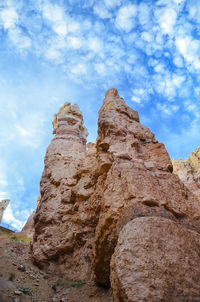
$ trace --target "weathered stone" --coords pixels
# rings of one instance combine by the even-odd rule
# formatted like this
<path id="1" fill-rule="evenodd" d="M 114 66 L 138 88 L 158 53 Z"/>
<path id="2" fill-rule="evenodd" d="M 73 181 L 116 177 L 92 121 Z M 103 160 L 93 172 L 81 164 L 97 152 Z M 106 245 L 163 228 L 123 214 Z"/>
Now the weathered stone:
<path id="1" fill-rule="evenodd" d="M 180 224 L 164 218 L 158 217 L 142 217 L 133 220 L 126 224 L 120 233 L 117 245 L 111 261 L 111 283 L 113 294 L 114 302 L 127 302 L 148 301 L 155 302 L 160 301 L 167 302 L 169 301 L 178 302 L 199 301 L 200 293 L 200 285 L 199 281 L 200 277 L 200 235 L 193 231 L 187 229 Z"/>
<path id="2" fill-rule="evenodd" d="M 97 203 L 92 207 L 88 200 L 94 190 L 93 186 L 95 181 L 92 170 L 96 168 L 96 149 L 94 144 L 88 144 L 88 150 L 86 150 L 86 141 L 87 131 L 83 124 L 83 119 L 79 109 L 76 105 L 72 106 L 67 102 L 55 117 L 53 124 L 55 136 L 48 148 L 45 158 L 45 166 L 41 181 L 41 199 L 38 205 L 35 217 L 35 233 L 32 246 L 34 261 L 44 267 L 57 265 L 62 270 L 68 270 L 68 277 L 75 278 L 85 278 L 88 274 L 88 259 L 91 259 L 92 250 L 89 238 L 94 236 L 94 231 L 98 217 L 96 213 Z"/>
<path id="3" fill-rule="evenodd" d="M 11 200 L 5 199 L 3 200 L 1 200 L 0 203 L 0 223 L 1 223 L 3 215 L 4 212 L 10 201 Z"/>
<path id="4" fill-rule="evenodd" d="M 172 161 L 174 172 L 174 173 L 178 175 L 181 180 L 189 190 L 197 196 L 200 201 L 200 147 L 194 152 L 190 153 L 190 154 L 187 160 L 178 159 L 178 160 L 173 159 Z"/>
<path id="5" fill-rule="evenodd" d="M 99 163 L 103 162 L 104 166 L 107 167 L 103 181 L 100 186 L 103 188 L 100 201 L 101 207 L 100 215 L 95 234 L 94 257 L 94 269 L 97 282 L 105 286 L 109 286 L 110 265 L 110 260 L 117 242 L 118 236 L 120 231 L 125 224 L 136 217 L 149 216 L 157 216 L 164 217 L 180 222 L 191 229 L 195 227 L 200 230 L 200 205 L 193 194 L 188 191 L 175 174 L 172 174 L 172 165 L 168 154 L 163 144 L 156 141 L 154 136 L 150 130 L 144 126 L 140 124 L 137 113 L 126 106 L 123 99 L 121 99 L 115 89 L 111 89 L 107 93 L 99 114 L 97 146 L 97 156 Z"/>
<path id="6" fill-rule="evenodd" d="M 67 272 L 68 278 L 79 280 L 95 278 L 98 283 L 104 286 L 110 286 L 110 261 L 116 247 L 121 230 L 132 220 L 145 219 L 155 219 L 167 221 L 170 225 L 178 225 L 186 232 L 200 232 L 200 204 L 193 194 L 188 190 L 176 175 L 172 173 L 173 169 L 169 156 L 163 144 L 158 142 L 151 131 L 146 127 L 140 124 L 138 113 L 127 106 L 122 98 L 120 98 L 116 89 L 111 89 L 106 94 L 102 107 L 99 112 L 98 129 L 98 136 L 96 144 L 89 143 L 86 147 L 87 131 L 83 124 L 83 118 L 77 106 L 66 103 L 55 116 L 53 124 L 55 136 L 48 148 L 46 153 L 44 170 L 41 181 L 41 199 L 38 205 L 35 216 L 35 233 L 33 239 L 32 250 L 35 263 L 45 268 L 61 270 Z M 166 268 L 170 273 L 170 266 Z M 118 265 L 116 261 L 116 271 Z M 175 231 L 175 239 L 177 235 Z"/>

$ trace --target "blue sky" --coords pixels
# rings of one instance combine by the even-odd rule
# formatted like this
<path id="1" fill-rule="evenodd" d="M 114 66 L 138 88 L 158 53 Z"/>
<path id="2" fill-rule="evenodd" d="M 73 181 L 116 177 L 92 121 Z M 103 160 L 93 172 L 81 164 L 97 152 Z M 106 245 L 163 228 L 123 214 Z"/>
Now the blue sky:
<path id="1" fill-rule="evenodd" d="M 8 224 L 14 228 L 20 229 L 35 206 L 39 190 L 39 183 L 43 168 L 43 161 L 46 149 L 52 138 L 52 123 L 53 115 L 65 101 L 77 103 L 83 113 L 86 126 L 89 131 L 88 141 L 95 141 L 96 137 L 98 112 L 106 90 L 115 86 L 128 105 L 139 112 L 141 122 L 151 129 L 155 134 L 157 139 L 163 142 L 172 158 L 186 158 L 200 143 L 199 135 L 200 115 L 200 99 L 198 95 L 200 88 L 200 1 L 192 0 L 144 0 L 140 1 L 104 0 L 99 1 L 89 0 L 0 0 L 0 145 L 0 198 L 9 198 L 11 202 L 4 216 L 3 225 Z"/>

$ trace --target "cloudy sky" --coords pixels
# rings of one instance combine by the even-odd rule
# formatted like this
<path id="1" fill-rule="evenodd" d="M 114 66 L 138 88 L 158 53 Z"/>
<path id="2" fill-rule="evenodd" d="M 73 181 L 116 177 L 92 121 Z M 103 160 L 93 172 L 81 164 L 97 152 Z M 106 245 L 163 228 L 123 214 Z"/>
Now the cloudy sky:
<path id="1" fill-rule="evenodd" d="M 39 190 L 39 183 L 43 167 L 43 160 L 47 146 L 52 138 L 52 123 L 53 115 L 65 101 L 77 103 L 83 113 L 86 126 L 89 131 L 89 141 L 95 141 L 96 136 L 98 111 L 101 105 L 106 90 L 115 86 L 128 105 L 139 112 L 141 122 L 150 128 L 155 134 L 157 139 L 164 142 L 171 158 L 185 158 L 200 145 L 199 127 L 200 123 L 200 99 L 198 95 L 200 88 L 200 1 L 194 0 L 82 0 L 0 0 L 0 151 L 0 198 L 9 198 L 11 202 L 4 216 L 3 224 L 20 229 L 35 206 Z"/>

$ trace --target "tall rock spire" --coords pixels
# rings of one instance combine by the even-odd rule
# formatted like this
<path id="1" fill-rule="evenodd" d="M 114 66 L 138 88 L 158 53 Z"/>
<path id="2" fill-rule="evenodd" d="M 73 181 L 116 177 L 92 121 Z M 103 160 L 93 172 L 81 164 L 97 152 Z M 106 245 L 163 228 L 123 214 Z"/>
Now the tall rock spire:
<path id="1" fill-rule="evenodd" d="M 44 169 L 40 184 L 41 199 L 36 211 L 35 218 L 35 233 L 33 241 L 33 256 L 38 264 L 43 265 L 50 260 L 58 259 L 64 252 L 72 252 L 76 242 L 75 233 L 81 227 L 73 224 L 73 220 L 77 211 L 74 205 L 74 195 L 73 190 L 79 180 L 78 171 L 85 156 L 86 150 L 86 138 L 88 134 L 83 122 L 83 118 L 78 105 L 70 105 L 70 103 L 65 103 L 60 109 L 58 113 L 54 115 L 53 126 L 53 132 L 55 136 L 51 142 L 47 150 L 44 162 Z"/>

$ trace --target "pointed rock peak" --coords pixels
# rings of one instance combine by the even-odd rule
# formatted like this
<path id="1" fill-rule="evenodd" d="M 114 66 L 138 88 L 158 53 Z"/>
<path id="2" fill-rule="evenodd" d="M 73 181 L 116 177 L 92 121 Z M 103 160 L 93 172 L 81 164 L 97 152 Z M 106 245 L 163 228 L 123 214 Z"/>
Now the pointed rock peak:
<path id="1" fill-rule="evenodd" d="M 108 90 L 107 91 L 105 95 L 105 97 L 114 96 L 115 97 L 119 97 L 118 90 L 114 88 L 112 88 Z"/>
<path id="2" fill-rule="evenodd" d="M 195 152 L 195 153 L 198 157 L 200 160 L 200 145 Z"/>
<path id="3" fill-rule="evenodd" d="M 88 132 L 85 126 L 84 127 L 83 117 L 81 112 L 77 104 L 72 105 L 68 102 L 66 102 L 60 109 L 57 114 L 54 115 L 54 119 L 52 123 L 53 125 L 53 134 L 60 135 L 64 135 L 77 136 L 82 139 L 85 144 L 86 142 L 86 137 L 88 136 Z"/>
<path id="4" fill-rule="evenodd" d="M 106 92 L 102 107 L 101 108 L 99 112 L 99 116 L 100 115 L 104 112 L 111 111 L 115 111 L 126 115 L 130 118 L 138 122 L 139 122 L 139 117 L 137 111 L 135 111 L 126 105 L 124 99 L 119 96 L 117 89 L 113 88 Z"/>

